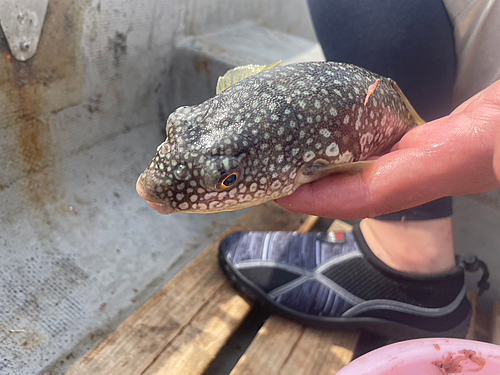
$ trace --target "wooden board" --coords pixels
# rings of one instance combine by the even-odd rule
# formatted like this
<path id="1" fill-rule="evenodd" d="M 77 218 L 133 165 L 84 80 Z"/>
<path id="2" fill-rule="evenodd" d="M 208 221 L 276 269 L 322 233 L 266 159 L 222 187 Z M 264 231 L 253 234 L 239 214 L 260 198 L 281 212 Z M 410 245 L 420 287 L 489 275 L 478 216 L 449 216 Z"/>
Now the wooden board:
<path id="1" fill-rule="evenodd" d="M 468 334 L 467 334 L 466 338 L 471 340 L 475 340 L 476 325 L 477 307 L 477 296 L 476 294 L 471 292 L 467 292 L 467 297 L 469 301 L 471 304 L 473 312 L 470 325 L 469 328 Z"/>
<path id="2" fill-rule="evenodd" d="M 353 352 L 356 347 L 359 337 L 359 332 L 354 332 L 319 330 L 310 328 L 306 328 L 303 333 L 288 360 L 284 365 L 280 374 L 287 375 L 303 374 L 304 375 L 326 375 L 335 374 L 353 360 Z"/>
<path id="3" fill-rule="evenodd" d="M 227 341 L 235 331 L 234 327 L 238 327 L 241 321 L 246 317 L 250 310 L 250 305 L 238 295 L 228 283 L 224 283 L 215 296 L 208 304 L 184 330 L 182 334 L 175 338 L 172 342 L 142 375 L 177 374 L 196 375 L 204 372 Z M 296 231 L 302 232 L 309 232 L 319 218 L 311 216 L 306 218 Z"/>
<path id="4" fill-rule="evenodd" d="M 271 316 L 266 322 L 250 346 L 232 371 L 230 375 L 278 375 L 319 375 L 334 374 L 350 362 L 359 337 L 359 333 L 322 330 L 309 328 L 277 316 Z"/>
<path id="5" fill-rule="evenodd" d="M 307 328 L 297 323 L 279 317 L 273 316 L 267 320 L 250 346 L 232 371 L 230 375 L 293 375 L 297 374 L 306 375 L 318 375 L 335 374 L 352 360 L 355 347 L 359 338 L 359 333 L 322 330 Z M 333 231 L 349 231 L 353 228 L 346 223 L 336 220 L 328 230 Z"/>
<path id="6" fill-rule="evenodd" d="M 100 344 L 72 366 L 66 375 L 87 374 L 125 375 L 156 374 L 194 375 L 202 373 L 214 359 L 218 352 L 240 325 L 250 311 L 251 306 L 232 290 L 218 266 L 217 253 L 220 240 L 232 232 L 240 230 L 296 230 L 307 220 L 306 216 L 293 214 L 272 203 L 253 208 L 243 216 L 217 240 L 196 257 L 190 264 L 122 324 Z M 306 227 L 310 226 L 311 218 L 306 223 Z"/>
<path id="7" fill-rule="evenodd" d="M 472 306 L 473 312 L 469 329 L 469 331 L 466 337 L 467 339 L 486 342 L 492 342 L 494 333 L 494 328 L 492 332 L 492 323 L 494 322 L 495 308 L 493 312 L 493 320 L 489 315 L 483 314 L 478 311 L 478 295 L 470 291 L 467 293 L 467 297 L 470 302 Z"/>
<path id="8" fill-rule="evenodd" d="M 248 348 L 231 373 L 231 375 L 236 375 L 263 374 L 270 375 L 279 374 L 284 365 L 293 352 L 293 351 L 304 331 L 304 327 L 300 325 L 276 316 L 271 316 L 259 331 L 257 335 Z"/>
<path id="9" fill-rule="evenodd" d="M 495 302 L 493 307 L 492 324 L 492 342 L 493 344 L 500 345 L 500 304 L 499 302 Z"/>

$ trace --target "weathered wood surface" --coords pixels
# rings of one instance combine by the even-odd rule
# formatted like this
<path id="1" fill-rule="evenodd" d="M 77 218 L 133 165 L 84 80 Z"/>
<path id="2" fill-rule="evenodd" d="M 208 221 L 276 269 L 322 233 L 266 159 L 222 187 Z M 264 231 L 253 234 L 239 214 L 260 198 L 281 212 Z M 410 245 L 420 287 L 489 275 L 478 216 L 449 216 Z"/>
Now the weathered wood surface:
<path id="1" fill-rule="evenodd" d="M 199 375 L 203 374 L 251 310 L 251 306 L 234 291 L 220 271 L 217 262 L 217 252 L 220 241 L 231 232 L 242 230 L 296 230 L 300 232 L 309 232 L 317 221 L 318 217 L 294 215 L 274 205 L 265 205 L 251 210 L 232 226 L 161 290 L 98 346 L 77 362 L 69 371 L 69 375 L 84 374 Z M 335 374 L 352 360 L 360 333 L 313 329 L 277 316 L 273 316 L 266 321 L 230 375 L 296 375 L 325 375 Z M 500 303 L 495 303 L 491 323 L 491 336 L 486 337 L 490 320 L 478 321 L 479 316 L 476 311 L 477 297 L 474 293 L 468 293 L 474 312 L 468 338 L 500 344 Z M 350 231 L 352 227 L 346 223 L 336 220 L 328 230 Z"/>
<path id="2" fill-rule="evenodd" d="M 258 375 L 262 374 L 271 375 L 318 375 L 335 374 L 350 362 L 359 337 L 359 333 L 322 330 L 308 328 L 296 323 L 277 316 L 272 316 L 265 323 L 250 346 L 232 371 L 230 375 Z"/>
<path id="3" fill-rule="evenodd" d="M 476 326 L 477 306 L 477 297 L 476 293 L 468 292 L 467 297 L 472 306 L 473 313 L 468 333 L 466 337 L 467 339 L 474 340 L 476 335 Z"/>
<path id="4" fill-rule="evenodd" d="M 232 290 L 218 266 L 217 253 L 220 240 L 232 232 L 240 230 L 296 230 L 303 224 L 307 231 L 314 219 L 301 215 L 292 214 L 274 204 L 267 204 L 252 209 L 242 217 L 173 279 L 95 348 L 73 365 L 67 375 L 85 374 L 128 375 L 149 374 L 161 374 L 190 375 L 201 374 L 208 367 L 222 347 L 237 329 L 250 311 L 250 305 Z"/>
<path id="5" fill-rule="evenodd" d="M 250 310 L 250 305 L 238 295 L 228 283 L 224 283 L 216 293 L 216 297 L 208 302 L 208 306 L 204 308 L 192 322 L 186 327 L 181 335 L 173 340 L 172 344 L 167 347 L 143 374 L 148 375 L 170 374 L 187 375 L 193 375 L 202 374 L 213 360 L 222 347 L 232 335 L 242 320 L 246 317 Z M 308 233 L 317 221 L 318 217 L 309 216 L 296 231 Z"/>
<path id="6" fill-rule="evenodd" d="M 306 375 L 320 375 L 335 374 L 352 360 L 360 333 L 312 329 L 279 317 L 273 316 L 267 320 L 250 346 L 232 371 L 230 375 L 293 375 L 297 374 Z M 353 228 L 346 223 L 339 221 L 335 221 L 328 230 L 333 231 L 349 231 Z"/>
<path id="7" fill-rule="evenodd" d="M 500 303 L 496 302 L 494 304 L 492 319 L 492 343 L 497 344 L 495 345 L 500 345 Z"/>

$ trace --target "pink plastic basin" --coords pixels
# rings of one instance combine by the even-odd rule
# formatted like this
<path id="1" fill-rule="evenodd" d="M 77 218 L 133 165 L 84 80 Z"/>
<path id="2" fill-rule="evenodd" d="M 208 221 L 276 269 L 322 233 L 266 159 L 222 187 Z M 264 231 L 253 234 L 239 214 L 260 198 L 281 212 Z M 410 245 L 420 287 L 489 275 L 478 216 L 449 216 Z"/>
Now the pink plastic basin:
<path id="1" fill-rule="evenodd" d="M 339 375 L 446 375 L 450 374 L 473 375 L 500 375 L 500 346 L 476 341 L 457 339 L 420 339 L 397 343 L 373 351 L 357 359 L 336 374 Z"/>

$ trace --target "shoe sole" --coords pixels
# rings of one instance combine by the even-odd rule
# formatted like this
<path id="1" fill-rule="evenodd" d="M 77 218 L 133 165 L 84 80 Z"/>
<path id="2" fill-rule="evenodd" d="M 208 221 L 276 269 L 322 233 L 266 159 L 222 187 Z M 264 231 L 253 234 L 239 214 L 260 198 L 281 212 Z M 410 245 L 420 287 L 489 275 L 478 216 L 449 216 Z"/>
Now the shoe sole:
<path id="1" fill-rule="evenodd" d="M 256 302 L 273 313 L 305 325 L 322 329 L 352 331 L 357 331 L 364 330 L 385 337 L 391 338 L 397 340 L 404 340 L 420 338 L 445 337 L 448 338 L 465 338 L 468 332 L 472 315 L 472 309 L 469 303 L 469 312 L 467 318 L 459 325 L 449 330 L 443 331 L 429 331 L 388 320 L 377 318 L 356 317 L 352 318 L 311 316 L 288 308 L 277 303 L 271 299 L 265 294 L 252 282 L 246 278 L 234 267 L 230 264 L 225 256 L 219 250 L 219 262 L 223 271 L 230 281 L 233 286 L 252 302 Z"/>

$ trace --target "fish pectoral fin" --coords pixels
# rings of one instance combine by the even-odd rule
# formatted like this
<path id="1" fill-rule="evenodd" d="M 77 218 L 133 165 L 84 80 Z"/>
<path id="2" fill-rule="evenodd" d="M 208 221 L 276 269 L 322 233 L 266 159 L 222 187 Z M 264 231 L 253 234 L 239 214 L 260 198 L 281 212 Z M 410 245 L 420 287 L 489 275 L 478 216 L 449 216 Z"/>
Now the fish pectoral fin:
<path id="1" fill-rule="evenodd" d="M 398 93 L 409 112 L 411 116 L 417 125 L 422 125 L 426 123 L 426 121 L 422 119 L 406 97 L 403 92 L 394 80 L 390 79 L 389 79 L 391 84 L 396 92 Z"/>
<path id="2" fill-rule="evenodd" d="M 252 64 L 244 66 L 240 66 L 232 69 L 226 72 L 223 76 L 218 78 L 218 81 L 216 87 L 216 95 L 217 95 L 224 91 L 232 85 L 249 77 L 255 75 L 259 73 L 273 68 L 279 65 L 282 61 L 279 61 L 269 65 L 256 65 Z"/>
<path id="3" fill-rule="evenodd" d="M 306 164 L 302 166 L 297 175 L 295 182 L 298 185 L 309 183 L 323 178 L 331 174 L 337 173 L 341 173 L 354 174 L 375 163 L 375 161 L 361 161 L 338 165 L 330 164 L 326 165 L 322 164 Z"/>

